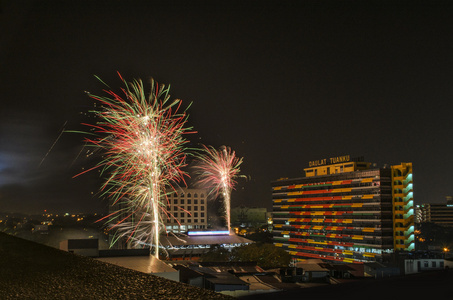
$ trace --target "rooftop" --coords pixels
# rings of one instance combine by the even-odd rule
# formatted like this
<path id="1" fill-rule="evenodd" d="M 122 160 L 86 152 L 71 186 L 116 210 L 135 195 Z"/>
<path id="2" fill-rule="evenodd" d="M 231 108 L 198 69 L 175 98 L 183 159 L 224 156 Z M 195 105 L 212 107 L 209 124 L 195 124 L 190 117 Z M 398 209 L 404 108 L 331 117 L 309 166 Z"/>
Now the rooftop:
<path id="1" fill-rule="evenodd" d="M 182 235 L 176 236 L 170 235 L 161 237 L 161 242 L 163 246 L 167 246 L 171 245 L 175 246 L 201 245 L 227 244 L 232 244 L 253 243 L 253 241 L 234 234 L 224 235 L 200 236 L 188 236 Z"/>
<path id="2" fill-rule="evenodd" d="M 97 260 L 116 265 L 126 268 L 132 269 L 137 271 L 149 274 L 155 273 L 172 272 L 176 272 L 176 270 L 172 268 L 165 263 L 160 260 L 155 258 L 154 256 L 149 255 L 147 256 L 135 256 L 113 257 L 104 257 L 96 258 Z"/>
<path id="3" fill-rule="evenodd" d="M 89 295 L 89 299 L 234 299 L 222 294 L 176 282 L 163 278 L 110 264 L 94 259 L 73 254 L 33 242 L 22 239 L 0 232 L 0 294 L 5 299 L 86 299 Z"/>

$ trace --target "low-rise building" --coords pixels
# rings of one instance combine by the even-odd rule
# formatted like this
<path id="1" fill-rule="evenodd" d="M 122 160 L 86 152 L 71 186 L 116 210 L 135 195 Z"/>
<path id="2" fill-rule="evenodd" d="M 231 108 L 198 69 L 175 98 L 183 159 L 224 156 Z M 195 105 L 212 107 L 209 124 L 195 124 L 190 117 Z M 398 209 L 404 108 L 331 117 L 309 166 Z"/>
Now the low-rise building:
<path id="1" fill-rule="evenodd" d="M 69 239 L 60 242 L 60 250 L 67 251 L 76 254 L 84 256 L 93 257 L 99 257 L 99 239 Z"/>
<path id="2" fill-rule="evenodd" d="M 453 226 L 453 202 L 452 197 L 447 197 L 446 202 L 444 203 L 433 203 L 417 205 L 416 208 L 416 218 L 418 223 L 429 222 L 434 223 L 438 225 L 445 226 Z"/>
<path id="3" fill-rule="evenodd" d="M 409 274 L 417 273 L 425 271 L 441 270 L 445 268 L 445 260 L 442 258 L 419 258 L 415 259 L 405 259 L 404 266 L 404 272 L 406 275 Z"/>
<path id="4" fill-rule="evenodd" d="M 231 251 L 232 248 L 253 243 L 253 241 L 234 234 L 228 234 L 205 231 L 210 235 L 178 235 L 172 234 L 161 236 L 161 244 L 166 249 L 169 260 L 196 260 L 211 249 L 211 246 L 218 245 Z"/>

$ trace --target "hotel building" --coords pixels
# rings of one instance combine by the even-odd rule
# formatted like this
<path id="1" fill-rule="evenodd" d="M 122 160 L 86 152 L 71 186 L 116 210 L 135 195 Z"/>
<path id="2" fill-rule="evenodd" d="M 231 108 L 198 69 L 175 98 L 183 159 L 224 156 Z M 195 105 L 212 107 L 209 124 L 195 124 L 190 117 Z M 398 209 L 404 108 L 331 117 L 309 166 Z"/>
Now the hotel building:
<path id="1" fill-rule="evenodd" d="M 203 189 L 178 188 L 176 192 L 171 193 L 168 197 L 167 216 L 163 217 L 166 227 L 167 232 L 181 233 L 196 229 L 206 229 L 208 224 L 207 211 L 207 191 Z"/>
<path id="2" fill-rule="evenodd" d="M 166 199 L 163 197 L 162 202 L 166 203 L 164 208 L 161 212 L 161 218 L 166 228 L 160 234 L 165 235 L 170 232 L 177 233 L 186 233 L 191 230 L 206 229 L 208 224 L 207 211 L 207 191 L 202 189 L 176 188 L 178 190 L 169 192 Z M 111 230 L 109 233 L 109 243 L 112 249 L 128 249 L 132 247 L 127 237 L 118 238 L 115 234 L 117 230 Z M 111 203 L 109 207 L 109 212 L 115 218 L 119 220 L 127 218 L 127 221 L 133 224 L 135 216 L 129 217 L 128 213 L 122 212 L 119 218 L 113 213 L 127 208 L 125 204 L 120 202 L 115 204 Z"/>
<path id="3" fill-rule="evenodd" d="M 296 259 L 301 260 L 315 258 L 331 261 L 358 263 L 381 260 L 383 254 L 401 250 L 409 251 L 414 249 L 414 211 L 412 173 L 412 163 L 405 163 L 385 168 L 371 168 L 371 163 L 351 159 L 349 155 L 309 162 L 309 167 L 304 170 L 306 176 L 301 178 L 283 179 L 272 182 L 273 216 L 274 229 L 273 234 L 274 244 L 286 250 Z"/>

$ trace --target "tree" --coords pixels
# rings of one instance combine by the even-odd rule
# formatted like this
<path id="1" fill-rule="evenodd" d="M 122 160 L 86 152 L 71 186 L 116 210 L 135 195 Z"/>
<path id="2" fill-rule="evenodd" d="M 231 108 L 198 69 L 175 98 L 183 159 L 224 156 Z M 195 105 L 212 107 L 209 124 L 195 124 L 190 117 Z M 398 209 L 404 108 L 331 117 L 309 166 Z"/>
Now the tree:
<path id="1" fill-rule="evenodd" d="M 255 232 L 247 235 L 247 238 L 251 240 L 259 243 L 263 243 L 272 244 L 273 238 L 272 234 L 270 233 L 268 229 L 268 225 L 262 225 L 261 227 L 256 229 Z"/>
<path id="2" fill-rule="evenodd" d="M 245 262 L 248 261 L 255 261 L 261 267 L 265 269 L 275 268 L 282 267 L 287 267 L 291 261 L 291 257 L 289 253 L 282 249 L 271 244 L 259 243 L 254 243 L 248 245 L 235 248 L 232 252 L 232 260 L 235 261 Z"/>
<path id="3" fill-rule="evenodd" d="M 227 262 L 231 260 L 231 252 L 227 249 L 217 244 L 216 245 L 212 245 L 209 251 L 201 256 L 200 259 L 201 262 Z"/>
<path id="4" fill-rule="evenodd" d="M 419 224 L 415 233 L 416 235 L 416 250 L 429 250 L 431 246 L 439 249 L 443 249 L 444 247 L 449 248 L 453 248 L 453 228 L 439 225 L 434 223 L 429 222 L 425 222 Z"/>

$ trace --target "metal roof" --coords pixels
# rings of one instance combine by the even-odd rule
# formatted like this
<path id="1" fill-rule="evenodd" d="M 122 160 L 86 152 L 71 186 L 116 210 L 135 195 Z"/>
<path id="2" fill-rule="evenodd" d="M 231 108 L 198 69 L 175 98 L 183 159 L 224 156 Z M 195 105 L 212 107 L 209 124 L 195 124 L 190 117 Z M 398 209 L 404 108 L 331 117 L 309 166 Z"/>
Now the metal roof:
<path id="1" fill-rule="evenodd" d="M 194 245 L 204 245 L 227 244 L 233 244 L 254 243 L 251 240 L 232 234 L 229 235 L 225 235 L 203 236 L 185 236 L 181 235 L 176 237 L 172 235 L 165 236 L 161 236 L 161 241 L 160 239 L 162 245 L 167 247 L 173 245 L 173 246 Z"/>
<path id="2" fill-rule="evenodd" d="M 149 274 L 156 273 L 173 272 L 177 272 L 177 271 L 160 260 L 155 258 L 154 256 L 132 256 L 130 257 L 106 257 L 96 258 L 98 260 L 138 271 Z"/>

